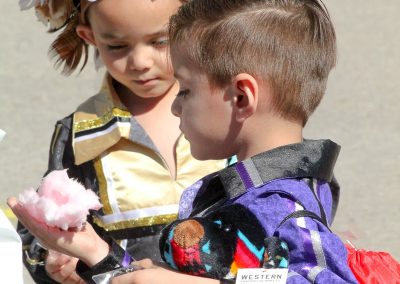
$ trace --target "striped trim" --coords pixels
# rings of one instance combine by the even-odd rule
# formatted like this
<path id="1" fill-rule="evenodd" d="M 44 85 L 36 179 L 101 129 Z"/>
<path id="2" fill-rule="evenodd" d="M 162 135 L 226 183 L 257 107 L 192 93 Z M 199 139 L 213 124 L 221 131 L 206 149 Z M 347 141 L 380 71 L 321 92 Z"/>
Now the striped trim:
<path id="1" fill-rule="evenodd" d="M 73 133 L 73 139 L 72 144 L 75 157 L 75 164 L 79 165 L 85 162 L 92 160 L 117 143 L 122 137 L 128 139 L 131 131 L 131 120 L 132 118 L 129 112 L 117 108 L 113 108 L 102 116 L 96 118 L 95 114 L 90 114 L 82 112 L 78 112 L 74 114 Z"/>
<path id="2" fill-rule="evenodd" d="M 58 139 L 59 133 L 60 135 L 60 131 L 62 127 L 62 125 L 57 123 L 56 128 L 54 132 L 54 137 L 51 144 L 50 150 L 52 154 L 53 156 L 54 154 L 54 150 L 55 144 Z"/>
<path id="3" fill-rule="evenodd" d="M 118 244 L 125 250 L 127 249 L 128 241 L 128 239 L 122 239 L 124 240 L 119 240 Z"/>
<path id="4" fill-rule="evenodd" d="M 172 205 L 168 205 L 151 207 L 147 208 L 132 210 L 101 216 L 97 216 L 102 220 L 102 223 L 106 225 L 123 221 L 134 219 L 138 220 L 155 216 L 166 215 L 172 215 L 178 213 L 178 207 L 177 203 Z"/>
<path id="5" fill-rule="evenodd" d="M 243 163 L 252 182 L 255 187 L 257 187 L 263 184 L 263 181 L 252 159 L 248 159 L 244 161 L 243 162 Z"/>
<path id="6" fill-rule="evenodd" d="M 320 272 L 326 268 L 326 261 L 324 253 L 322 244 L 321 237 L 318 231 L 308 229 L 306 225 L 306 218 L 302 217 L 296 219 L 297 224 L 301 229 L 302 235 L 305 252 L 305 257 L 310 264 L 313 268 L 308 272 L 307 276 L 308 280 L 314 282 L 317 276 Z M 304 209 L 302 206 L 296 203 L 296 211 Z"/>
<path id="7" fill-rule="evenodd" d="M 99 193 L 98 193 L 100 197 L 101 203 L 103 206 L 103 212 L 106 214 L 112 214 L 113 212 L 111 206 L 109 202 L 107 190 L 107 184 L 106 179 L 104 175 L 102 164 L 100 158 L 95 158 L 94 162 L 94 166 L 99 186 Z"/>
<path id="8" fill-rule="evenodd" d="M 75 135 L 76 135 L 81 132 L 85 133 L 90 130 L 97 129 L 94 131 L 96 131 L 107 125 L 115 123 L 117 121 L 125 121 L 130 120 L 131 116 L 131 114 L 127 111 L 122 110 L 117 108 L 113 108 L 113 109 L 106 113 L 102 116 L 94 119 L 83 120 L 79 122 L 74 123 L 74 131 Z M 84 135 L 86 134 L 81 134 Z"/>
<path id="9" fill-rule="evenodd" d="M 239 163 L 235 165 L 235 167 L 246 189 L 252 188 L 254 185 L 243 163 Z"/>
<path id="10" fill-rule="evenodd" d="M 298 217 L 300 218 L 296 218 L 297 225 L 302 228 L 305 228 L 306 227 L 305 218 L 303 217 Z M 299 211 L 304 209 L 304 207 L 299 204 L 300 203 L 295 202 L 295 211 Z"/>
<path id="11" fill-rule="evenodd" d="M 106 135 L 110 133 L 114 130 L 119 128 L 120 127 L 125 127 L 129 128 L 131 127 L 130 118 L 126 119 L 114 117 L 110 122 L 103 126 L 95 129 L 91 129 L 86 131 L 79 132 L 74 135 L 75 142 L 79 142 L 83 141 L 88 140 Z"/>
<path id="12" fill-rule="evenodd" d="M 257 248 L 239 229 L 238 233 L 238 237 L 245 245 L 248 250 L 254 255 L 255 255 L 258 260 L 262 259 L 265 249 L 263 246 L 261 249 L 257 249 Z"/>
<path id="13" fill-rule="evenodd" d="M 316 278 L 320 272 L 321 272 L 326 269 L 324 267 L 316 266 L 311 269 L 311 270 L 307 275 L 308 280 L 312 282 L 313 284 L 316 279 Z"/>
<path id="14" fill-rule="evenodd" d="M 244 161 L 235 165 L 235 168 L 241 179 L 246 188 L 247 189 L 255 187 L 257 187 L 263 184 L 263 182 L 260 176 L 256 167 L 251 159 L 248 159 Z"/>
<path id="15" fill-rule="evenodd" d="M 101 155 L 100 162 L 102 166 L 105 184 L 105 188 L 100 192 L 105 193 L 105 194 L 108 201 L 110 206 L 111 212 L 107 213 L 107 215 L 112 214 L 111 216 L 115 214 L 119 214 L 121 213 L 117 199 L 116 194 L 116 190 L 114 185 L 114 181 L 110 167 L 103 157 L 108 153 L 104 153 Z M 126 217 L 125 219 L 122 220 L 126 220 Z"/>
<path id="16" fill-rule="evenodd" d="M 112 231 L 131 228 L 167 224 L 177 219 L 178 204 L 158 206 L 132 210 L 121 212 L 114 194 L 115 190 L 113 185 L 113 181 L 109 173 L 107 164 L 100 158 L 96 158 L 94 162 L 94 166 L 98 180 L 99 186 L 99 194 L 101 202 L 103 205 L 103 211 L 105 215 L 94 215 L 93 218 L 95 223 L 107 231 Z"/>
<path id="17" fill-rule="evenodd" d="M 318 231 L 311 230 L 310 235 L 311 233 L 311 238 L 314 252 L 315 252 L 316 257 L 318 266 L 325 268 L 327 266 L 325 256 L 323 250 L 322 243 L 320 235 Z"/>
<path id="18" fill-rule="evenodd" d="M 177 219 L 177 214 L 169 214 L 167 215 L 163 215 L 141 218 L 134 220 L 125 220 L 120 222 L 109 224 L 104 224 L 99 216 L 95 215 L 93 216 L 93 220 L 95 224 L 101 227 L 107 231 L 114 231 L 124 229 L 153 226 L 156 225 L 162 225 L 170 223 Z"/>

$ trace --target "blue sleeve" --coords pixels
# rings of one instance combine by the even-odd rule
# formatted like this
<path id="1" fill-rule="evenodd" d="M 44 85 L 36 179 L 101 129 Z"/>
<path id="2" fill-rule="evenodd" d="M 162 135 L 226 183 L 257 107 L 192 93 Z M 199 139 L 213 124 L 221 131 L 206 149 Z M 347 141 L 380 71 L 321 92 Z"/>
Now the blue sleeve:
<path id="1" fill-rule="evenodd" d="M 303 209 L 300 205 L 278 194 L 274 194 L 266 196 L 260 195 L 250 203 L 249 208 L 258 218 L 263 225 L 267 236 L 275 235 L 288 244 L 289 252 L 289 273 L 287 283 L 291 284 L 296 283 L 357 283 L 357 282 L 347 263 L 347 251 L 342 241 L 324 225 L 313 219 L 308 217 L 291 218 L 284 223 L 277 229 L 279 223 L 292 212 Z M 313 212 L 317 214 L 316 208 L 311 205 Z"/>
<path id="2" fill-rule="evenodd" d="M 280 227 L 277 232 L 278 236 L 283 240 L 287 242 L 289 249 L 289 274 L 287 284 L 302 283 L 357 283 L 347 263 L 347 251 L 342 241 L 333 233 L 328 230 L 324 225 L 313 219 L 306 217 L 289 220 Z"/>

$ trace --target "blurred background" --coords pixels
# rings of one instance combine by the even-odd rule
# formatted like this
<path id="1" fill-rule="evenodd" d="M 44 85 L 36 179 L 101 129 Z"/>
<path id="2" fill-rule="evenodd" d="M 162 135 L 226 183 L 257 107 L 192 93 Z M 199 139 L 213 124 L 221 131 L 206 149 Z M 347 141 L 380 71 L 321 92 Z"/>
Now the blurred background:
<path id="1" fill-rule="evenodd" d="M 370 0 L 324 0 L 336 27 L 339 53 L 337 68 L 331 74 L 326 95 L 321 105 L 306 126 L 305 138 L 329 138 L 343 146 L 334 172 L 342 187 L 340 203 L 333 228 L 343 239 L 351 239 L 356 247 L 389 252 L 400 261 L 400 226 L 396 225 L 400 217 L 400 81 L 398 70 L 400 66 L 400 23 L 399 19 L 400 1 L 388 0 L 381 2 Z M 79 103 L 95 93 L 99 88 L 104 70 L 96 71 L 91 63 L 80 73 L 66 77 L 55 71 L 47 55 L 48 48 L 55 35 L 46 33 L 47 28 L 37 21 L 33 11 L 20 11 L 17 0 L 2 0 L 0 6 L 2 15 L 0 19 L 0 128 L 8 133 L 0 146 L 0 207 L 15 224 L 16 220 L 6 207 L 6 196 L 15 195 L 30 187 L 36 187 L 46 169 L 49 144 L 55 121 L 71 113 Z M 25 283 L 32 283 L 30 277 L 24 272 Z"/>

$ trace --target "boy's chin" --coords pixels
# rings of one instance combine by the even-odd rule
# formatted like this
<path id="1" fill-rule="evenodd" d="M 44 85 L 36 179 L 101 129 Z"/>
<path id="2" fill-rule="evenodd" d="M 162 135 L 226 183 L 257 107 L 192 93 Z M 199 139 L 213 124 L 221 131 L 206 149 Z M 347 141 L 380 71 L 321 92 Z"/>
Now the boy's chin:
<path id="1" fill-rule="evenodd" d="M 213 160 L 213 158 L 209 158 L 207 155 L 197 154 L 196 154 L 192 152 L 192 156 L 196 159 L 202 161 L 209 160 Z"/>
<path id="2" fill-rule="evenodd" d="M 201 161 L 208 160 L 213 160 L 216 158 L 213 158 L 210 154 L 203 151 L 197 151 L 191 147 L 191 153 L 194 158 Z"/>
<path id="3" fill-rule="evenodd" d="M 197 151 L 191 147 L 191 153 L 194 158 L 201 161 L 210 160 L 222 160 L 227 158 L 229 157 L 224 157 L 224 156 L 209 152 L 203 151 Z"/>

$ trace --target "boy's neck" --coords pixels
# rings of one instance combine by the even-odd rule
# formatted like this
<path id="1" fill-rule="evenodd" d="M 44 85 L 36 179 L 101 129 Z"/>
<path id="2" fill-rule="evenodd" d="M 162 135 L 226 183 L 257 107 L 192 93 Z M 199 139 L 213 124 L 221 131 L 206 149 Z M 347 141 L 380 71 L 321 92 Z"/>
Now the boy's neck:
<path id="1" fill-rule="evenodd" d="M 237 154 L 238 161 L 241 161 L 263 152 L 271 150 L 278 147 L 291 144 L 300 143 L 303 141 L 302 131 L 303 129 L 302 125 L 297 122 L 290 121 L 280 118 L 269 118 L 266 123 L 261 124 L 259 123 L 255 123 L 247 129 L 243 136 L 243 142 Z"/>

